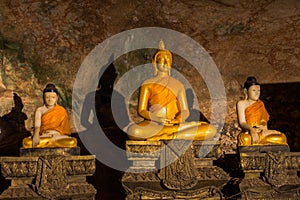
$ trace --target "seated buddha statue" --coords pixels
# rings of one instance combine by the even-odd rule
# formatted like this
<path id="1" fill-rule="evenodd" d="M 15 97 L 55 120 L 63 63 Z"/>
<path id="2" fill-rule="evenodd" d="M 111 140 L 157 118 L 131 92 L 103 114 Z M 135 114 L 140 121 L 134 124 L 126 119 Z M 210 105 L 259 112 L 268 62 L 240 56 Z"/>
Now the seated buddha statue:
<path id="1" fill-rule="evenodd" d="M 278 131 L 274 130 L 268 130 L 267 123 L 269 119 L 269 115 L 265 107 L 263 102 L 259 99 L 260 95 L 260 85 L 257 81 L 255 77 L 248 77 L 244 85 L 245 100 L 240 100 L 237 104 L 237 109 L 238 119 L 240 126 L 244 131 L 238 135 L 238 146 L 264 145 L 287 145 L 287 141 L 286 136 L 282 133 Z"/>
<path id="2" fill-rule="evenodd" d="M 205 122 L 195 121 L 185 122 L 189 115 L 188 104 L 184 85 L 176 79 L 170 76 L 170 72 L 172 64 L 172 55 L 169 51 L 165 49 L 162 41 L 160 41 L 159 49 L 155 54 L 152 60 L 152 62 L 154 69 L 154 77 L 144 81 L 140 89 L 138 108 L 138 114 L 145 119 L 137 124 L 133 124 L 128 127 L 127 132 L 129 139 L 134 140 L 145 140 L 152 141 L 176 139 L 197 140 L 208 140 L 214 137 L 217 131 L 215 127 Z"/>
<path id="3" fill-rule="evenodd" d="M 57 104 L 58 98 L 58 91 L 54 84 L 48 84 L 43 91 L 43 95 L 44 105 L 37 108 L 35 113 L 34 128 L 34 133 L 32 137 L 24 138 L 23 141 L 23 147 L 27 148 L 64 147 L 77 147 L 77 142 L 76 138 L 70 137 L 71 133 L 70 128 L 68 117 L 66 110 L 61 106 Z"/>

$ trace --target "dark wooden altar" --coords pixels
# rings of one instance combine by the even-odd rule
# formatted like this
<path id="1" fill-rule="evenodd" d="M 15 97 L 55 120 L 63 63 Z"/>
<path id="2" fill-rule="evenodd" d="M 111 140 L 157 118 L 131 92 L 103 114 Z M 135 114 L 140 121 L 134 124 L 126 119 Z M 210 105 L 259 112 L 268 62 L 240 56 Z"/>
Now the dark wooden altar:
<path id="1" fill-rule="evenodd" d="M 239 186 L 241 191 L 241 195 L 242 199 L 272 199 L 276 200 L 281 199 L 281 200 L 292 199 L 300 199 L 300 179 L 298 175 L 300 168 L 300 152 L 279 151 L 274 145 L 274 148 L 267 151 L 257 152 L 244 152 L 240 153 L 240 161 L 241 167 L 245 175 Z M 283 150 L 281 146 L 279 149 Z M 266 147 L 270 149 L 270 146 Z"/>
<path id="2" fill-rule="evenodd" d="M 95 156 L 91 155 L 87 155 L 83 156 L 79 155 L 80 150 L 78 148 L 66 148 L 20 149 L 20 157 L 0 157 L 1 172 L 5 179 L 10 181 L 10 186 L 0 195 L 0 199 L 26 199 L 30 200 L 51 199 L 94 199 L 96 192 L 95 188 L 90 184 L 86 182 L 86 176 L 91 176 L 95 171 Z"/>
<path id="3" fill-rule="evenodd" d="M 127 141 L 126 146 L 128 159 L 132 161 L 131 167 L 125 173 L 122 179 L 123 186 L 127 192 L 127 200 L 146 199 L 203 199 L 207 198 L 212 199 L 221 199 L 223 195 L 221 191 L 222 186 L 229 180 L 229 176 L 221 168 L 214 166 L 213 161 L 217 159 L 220 154 L 219 149 L 219 143 L 214 141 L 196 141 L 174 140 L 172 141 L 158 141 L 154 142 L 144 141 Z M 181 151 L 186 147 L 186 151 Z M 171 160 L 171 163 L 167 163 Z"/>

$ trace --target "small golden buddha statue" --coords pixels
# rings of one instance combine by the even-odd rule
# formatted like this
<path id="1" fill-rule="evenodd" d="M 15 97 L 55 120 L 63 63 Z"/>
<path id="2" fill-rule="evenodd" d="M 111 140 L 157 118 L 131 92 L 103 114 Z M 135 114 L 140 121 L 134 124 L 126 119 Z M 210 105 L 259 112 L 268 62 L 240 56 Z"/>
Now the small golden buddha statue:
<path id="1" fill-rule="evenodd" d="M 70 137 L 71 134 L 70 127 L 66 110 L 61 106 L 57 104 L 58 98 L 58 91 L 54 84 L 48 84 L 43 91 L 44 106 L 38 107 L 35 113 L 34 128 L 34 132 L 33 137 L 23 138 L 23 147 L 27 148 L 62 147 L 77 147 L 77 142 L 76 138 Z"/>
<path id="2" fill-rule="evenodd" d="M 244 82 L 244 87 L 245 99 L 238 102 L 237 105 L 237 110 L 239 123 L 241 128 L 245 130 L 245 132 L 240 133 L 238 137 L 238 146 L 263 145 L 287 145 L 287 141 L 286 136 L 282 133 L 275 130 L 268 130 L 267 123 L 269 119 L 269 115 L 265 107 L 263 102 L 259 99 L 260 95 L 260 85 L 257 81 L 255 77 L 248 77 L 245 83 Z"/>
<path id="3" fill-rule="evenodd" d="M 215 127 L 205 122 L 185 122 L 189 115 L 189 112 L 185 89 L 183 84 L 176 79 L 170 76 L 170 72 L 172 63 L 172 55 L 169 51 L 165 49 L 162 41 L 160 41 L 159 50 L 154 56 L 152 62 L 154 69 L 154 77 L 144 81 L 140 89 L 138 113 L 145 120 L 137 124 L 130 125 L 127 130 L 128 136 L 131 140 L 147 140 L 152 141 L 176 139 L 197 140 L 208 140 L 214 137 L 217 131 Z"/>

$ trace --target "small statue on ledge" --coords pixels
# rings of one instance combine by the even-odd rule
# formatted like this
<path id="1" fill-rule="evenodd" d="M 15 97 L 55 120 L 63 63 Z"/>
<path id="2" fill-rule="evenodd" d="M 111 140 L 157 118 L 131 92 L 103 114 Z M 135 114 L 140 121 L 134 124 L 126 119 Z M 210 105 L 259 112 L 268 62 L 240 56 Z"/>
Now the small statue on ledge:
<path id="1" fill-rule="evenodd" d="M 170 76 L 170 72 L 172 63 L 172 54 L 164 48 L 164 43 L 160 40 L 159 51 L 154 56 L 152 61 L 154 69 L 154 77 L 144 81 L 140 89 L 138 111 L 139 115 L 143 117 L 145 120 L 137 124 L 130 125 L 127 130 L 128 136 L 131 140 L 145 140 L 152 141 L 176 139 L 197 140 L 208 140 L 213 138 L 217 132 L 215 127 L 205 122 L 194 121 L 192 122 L 185 122 L 189 115 L 188 105 L 184 85 L 176 79 Z"/>
<path id="2" fill-rule="evenodd" d="M 238 139 L 238 146 L 264 145 L 288 145 L 287 142 L 286 136 L 282 133 L 275 130 L 268 130 L 267 123 L 269 119 L 269 115 L 265 107 L 263 102 L 259 99 L 260 95 L 260 85 L 257 81 L 255 77 L 248 77 L 244 85 L 245 100 L 242 100 L 237 103 L 237 111 L 240 127 L 246 131 L 239 134 Z"/>
<path id="3" fill-rule="evenodd" d="M 44 105 L 38 108 L 35 113 L 35 116 L 34 127 L 35 125 L 33 137 L 23 138 L 23 148 L 40 148 L 51 147 L 49 148 L 58 147 L 77 147 L 77 139 L 69 136 L 71 134 L 70 127 L 66 110 L 61 106 L 57 104 L 58 98 L 58 91 L 54 84 L 47 84 L 47 85 L 43 92 Z"/>

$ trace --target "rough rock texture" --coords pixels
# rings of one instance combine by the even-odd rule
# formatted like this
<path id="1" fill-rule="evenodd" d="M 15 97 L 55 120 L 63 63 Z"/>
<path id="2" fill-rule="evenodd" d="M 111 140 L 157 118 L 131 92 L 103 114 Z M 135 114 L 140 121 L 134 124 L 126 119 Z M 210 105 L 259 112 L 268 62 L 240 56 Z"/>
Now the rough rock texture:
<path id="1" fill-rule="evenodd" d="M 97 44 L 119 32 L 133 28 L 153 26 L 168 28 L 184 33 L 198 42 L 208 51 L 218 67 L 226 88 L 228 109 L 226 121 L 222 137 L 225 151 L 235 150 L 236 136 L 239 131 L 236 118 L 235 104 L 242 96 L 241 86 L 248 75 L 255 75 L 261 83 L 284 83 L 300 81 L 300 2 L 296 0 L 263 0 L 259 1 L 235 0 L 223 0 L 201 1 L 197 0 L 183 1 L 178 0 L 156 1 L 128 1 L 106 0 L 102 1 L 86 0 L 0 0 L 0 31 L 1 37 L 0 44 L 1 54 L 8 57 L 7 50 L 13 50 L 17 59 L 5 65 L 3 58 L 0 67 L 2 79 L 7 91 L 16 91 L 22 99 L 24 104 L 24 110 L 30 121 L 36 105 L 41 103 L 41 90 L 46 82 L 53 82 L 62 88 L 64 95 L 63 102 L 70 107 L 72 86 L 81 63 L 88 54 Z M 201 112 L 210 119 L 210 100 L 204 83 L 193 78 L 193 68 L 181 71 L 195 84 L 197 96 L 201 98 Z M 1 116 L 9 112 L 9 103 L 2 103 L 7 96 L 1 94 Z M 26 125 L 27 129 L 32 126 L 32 122 L 27 120 Z M 122 71 L 122 65 L 115 67 Z M 180 66 L 181 60 L 175 66 Z M 295 116 L 299 118 L 299 111 Z"/>

